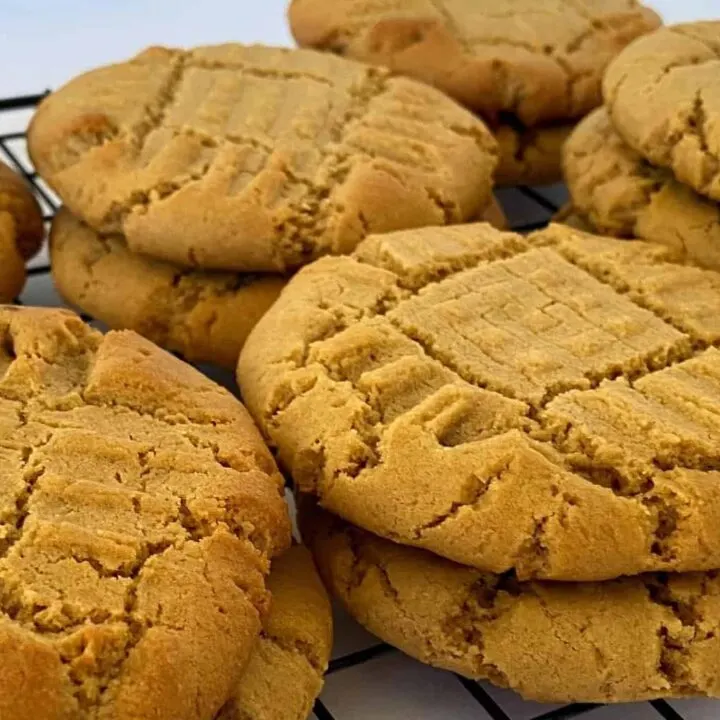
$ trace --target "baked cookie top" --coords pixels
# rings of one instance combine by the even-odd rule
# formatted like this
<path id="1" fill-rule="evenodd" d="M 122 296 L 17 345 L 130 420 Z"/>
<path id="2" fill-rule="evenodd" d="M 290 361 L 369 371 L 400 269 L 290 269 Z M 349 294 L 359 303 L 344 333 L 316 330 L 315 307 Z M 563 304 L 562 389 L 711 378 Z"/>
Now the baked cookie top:
<path id="1" fill-rule="evenodd" d="M 167 349 L 181 353 L 184 358 L 193 362 L 208 362 L 234 369 L 242 346 L 250 330 L 277 298 L 285 284 L 283 276 L 267 274 L 243 274 L 191 270 L 130 252 L 122 235 L 104 236 L 95 232 L 65 209 L 61 209 L 53 220 L 50 238 L 51 265 L 54 283 L 65 300 L 114 329 L 132 329 Z"/>
<path id="2" fill-rule="evenodd" d="M 679 180 L 703 194 L 720 201 L 720 45 L 720 22 L 701 22 L 663 28 L 629 46 L 610 65 L 603 80 L 603 94 L 614 126 L 626 142 L 650 162 L 671 169 Z"/>
<path id="3" fill-rule="evenodd" d="M 365 235 L 410 227 L 462 222 L 474 216 L 489 200 L 497 148 L 483 123 L 435 89 L 407 79 L 391 77 L 389 71 L 312 51 L 231 44 L 183 50 L 152 48 L 126 62 L 94 70 L 75 79 L 42 102 L 29 128 L 29 150 L 39 172 L 73 213 L 101 233 L 123 233 L 131 250 L 186 266 L 243 271 L 281 271 L 299 266 L 322 254 L 350 252 Z"/>
<path id="4" fill-rule="evenodd" d="M 289 18 L 292 31 L 299 45 L 319 48 L 382 65 L 437 86 L 468 107 L 493 120 L 500 113 L 511 113 L 527 125 L 582 115 L 600 103 L 600 81 L 607 63 L 630 41 L 660 25 L 659 16 L 635 0 L 515 0 L 499 3 L 492 0 L 392 0 L 380 3 L 369 0 L 291 0 Z"/>
<path id="5" fill-rule="evenodd" d="M 720 696 L 720 580 L 716 572 L 685 574 L 650 575 L 598 583 L 519 583 L 509 576 L 485 574 L 453 563 L 422 550 L 406 547 L 379 538 L 325 514 L 313 514 L 305 532 L 326 584 L 359 622 L 379 637 L 426 663 L 516 690 L 527 698 L 547 702 L 615 702 L 698 695 Z"/>
<path id="6" fill-rule="evenodd" d="M 307 720 L 315 700 L 321 692 L 332 648 L 332 613 L 329 599 L 320 579 L 309 551 L 303 546 L 295 546 L 273 562 L 268 587 L 272 595 L 270 610 L 259 639 L 233 698 L 223 709 L 216 720 Z"/>
<path id="7" fill-rule="evenodd" d="M 131 332 L 97 333 L 69 312 L 8 306 L 0 308 L 0 592 L 3 614 L 0 623 L 0 716 L 18 720 L 51 719 L 134 720 L 140 717 L 198 720 L 213 716 L 230 695 L 257 636 L 268 600 L 264 582 L 269 557 L 285 549 L 289 541 L 289 522 L 276 467 L 247 413 L 236 399 L 190 367 Z"/>
<path id="8" fill-rule="evenodd" d="M 366 529 L 402 543 L 423 547 L 460 562 L 499 573 L 514 569 L 521 578 L 603 579 L 652 570 L 714 569 L 720 561 L 720 351 L 711 346 L 720 343 L 720 274 L 684 265 L 667 247 L 585 235 L 559 225 L 526 238 L 480 224 L 451 228 L 430 228 L 371 237 L 352 256 L 321 259 L 297 274 L 251 334 L 239 359 L 238 376 L 246 402 L 302 491 L 316 494 L 324 507 Z"/>
<path id="9" fill-rule="evenodd" d="M 621 236 L 642 238 L 667 245 L 691 262 L 720 271 L 720 205 L 677 181 L 670 170 L 653 167 L 638 153 L 629 147 L 615 131 L 606 110 L 602 108 L 595 111 L 582 121 L 564 146 L 564 172 L 573 204 L 599 231 Z"/>

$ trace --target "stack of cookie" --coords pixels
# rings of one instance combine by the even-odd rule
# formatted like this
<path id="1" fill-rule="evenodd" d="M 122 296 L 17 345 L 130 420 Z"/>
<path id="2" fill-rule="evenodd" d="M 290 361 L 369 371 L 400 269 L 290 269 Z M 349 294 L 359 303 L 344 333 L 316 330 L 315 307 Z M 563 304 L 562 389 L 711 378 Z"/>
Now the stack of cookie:
<path id="1" fill-rule="evenodd" d="M 564 170 L 574 209 L 587 224 L 601 232 L 621 237 L 635 237 L 659 242 L 704 267 L 720 270 L 720 111 L 716 100 L 720 86 L 720 22 L 706 22 L 664 28 L 631 44 L 610 66 L 604 80 L 605 106 L 587 117 L 568 140 L 564 153 Z"/>
<path id="2" fill-rule="evenodd" d="M 305 720 L 320 689 L 330 653 L 332 631 L 329 600 L 306 549 L 290 545 L 290 521 L 283 493 L 283 480 L 250 417 L 237 399 L 192 368 L 131 331 L 111 332 L 104 336 L 67 311 L 0 306 L 0 650 L 0 717 L 15 720 L 137 720 L 144 717 L 159 720 Z"/>
<path id="3" fill-rule="evenodd" d="M 25 263 L 39 251 L 44 238 L 44 231 L 42 214 L 37 201 L 23 179 L 0 161 L 0 303 L 10 302 L 18 296 L 24 287 L 26 276 Z"/>
<path id="4" fill-rule="evenodd" d="M 690 265 L 674 247 L 588 235 L 558 224 L 528 237 L 497 231 L 484 223 L 413 230 L 369 237 L 349 256 L 320 259 L 299 272 L 250 335 L 238 363 L 238 378 L 246 403 L 301 493 L 315 497 L 325 511 L 301 508 L 301 524 L 325 581 L 355 617 L 374 633 L 420 660 L 474 678 L 485 678 L 537 700 L 602 702 L 720 694 L 720 521 L 720 273 Z"/>
<path id="5" fill-rule="evenodd" d="M 437 90 L 410 80 L 391 77 L 388 71 L 314 51 L 229 44 L 186 51 L 152 48 L 129 61 L 85 73 L 43 101 L 29 129 L 29 150 L 38 171 L 66 204 L 52 228 L 51 250 L 54 279 L 65 299 L 114 328 L 131 328 L 191 360 L 209 361 L 233 367 L 247 333 L 278 295 L 288 274 L 322 254 L 349 252 L 368 234 L 412 227 L 466 222 L 488 208 L 498 148 L 483 123 Z"/>
<path id="6" fill-rule="evenodd" d="M 628 42 L 660 26 L 658 14 L 634 0 L 517 0 L 508 3 L 491 0 L 403 0 L 379 3 L 367 0 L 292 0 L 288 16 L 294 37 L 301 46 L 317 48 L 380 65 L 434 85 L 488 121 L 501 147 L 496 179 L 499 185 L 544 184 L 561 179 L 561 146 L 578 119 L 601 103 L 600 81 L 607 64 Z"/>

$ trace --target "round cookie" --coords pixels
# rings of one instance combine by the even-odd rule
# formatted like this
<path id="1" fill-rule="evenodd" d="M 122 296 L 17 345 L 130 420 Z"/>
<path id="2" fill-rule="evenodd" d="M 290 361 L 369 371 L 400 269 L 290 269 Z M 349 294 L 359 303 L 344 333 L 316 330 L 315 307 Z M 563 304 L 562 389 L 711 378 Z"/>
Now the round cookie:
<path id="1" fill-rule="evenodd" d="M 484 124 L 437 90 L 379 69 L 314 51 L 228 44 L 185 51 L 153 47 L 127 62 L 96 69 L 77 78 L 42 101 L 29 129 L 29 150 L 38 171 L 74 214 L 102 234 L 123 233 L 131 250 L 188 267 L 243 271 L 286 271 L 324 254 L 350 252 L 367 233 L 468 221 L 489 201 L 498 147 Z"/>
<path id="2" fill-rule="evenodd" d="M 16 298 L 25 284 L 25 261 L 33 256 L 39 250 L 44 234 L 42 215 L 39 205 L 24 181 L 8 167 L 0 162 L 0 302 L 8 302 Z"/>
<path id="3" fill-rule="evenodd" d="M 702 570 L 720 567 L 720 416 L 713 410 L 720 401 L 720 350 L 706 347 L 720 343 L 720 274 L 688 265 L 663 246 L 591 236 L 557 225 L 526 238 L 479 224 L 450 228 L 429 228 L 370 237 L 351 256 L 321 259 L 299 272 L 247 339 L 238 364 L 238 377 L 246 403 L 301 491 L 317 495 L 325 508 L 372 532 L 494 573 L 515 570 L 520 578 L 599 580 L 654 570 Z"/>
<path id="4" fill-rule="evenodd" d="M 492 120 L 502 112 L 511 113 L 528 126 L 580 116 L 600 104 L 601 75 L 610 60 L 629 42 L 661 24 L 658 15 L 635 0 L 517 0 L 499 5 L 492 0 L 412 0 L 377 3 L 370 0 L 337 0 L 330 5 L 324 0 L 291 0 L 288 21 L 299 45 L 334 51 L 342 55 L 385 66 L 437 86 L 459 102 Z"/>
<path id="5" fill-rule="evenodd" d="M 488 679 L 500 686 L 513 688 L 526 698 L 546 702 L 625 702 L 665 697 L 720 696 L 720 579 L 717 572 L 686 574 L 649 575 L 599 583 L 519 583 L 510 576 L 485 574 L 443 559 L 425 551 L 401 546 L 357 529 L 323 512 L 306 521 L 308 538 L 326 585 L 364 627 L 418 660 L 475 679 Z"/>
<path id="6" fill-rule="evenodd" d="M 68 311 L 0 307 L 0 423 L 2 482 L 0 486 L 0 651 L 0 717 L 24 720 L 92 717 L 98 720 L 204 720 L 215 715 L 232 692 L 257 638 L 269 600 L 264 581 L 269 559 L 289 545 L 289 520 L 282 492 L 282 480 L 251 419 L 237 400 L 194 369 L 132 332 L 98 333 Z"/>
<path id="7" fill-rule="evenodd" d="M 167 349 L 181 353 L 188 361 L 213 363 L 234 369 L 243 343 L 253 326 L 277 298 L 286 282 L 283 277 L 274 275 L 245 275 L 184 269 L 174 265 L 132 253 L 121 236 L 100 236 L 63 208 L 54 218 L 50 238 L 50 246 L 53 280 L 64 299 L 114 329 L 132 329 Z"/>
<path id="8" fill-rule="evenodd" d="M 606 110 L 601 108 L 592 113 L 580 123 L 564 148 L 564 169 L 568 188 L 575 206 L 600 231 L 622 237 L 636 237 L 664 244 L 685 255 L 688 261 L 720 271 L 720 205 L 696 193 L 690 188 L 678 182 L 668 170 L 654 167 L 626 144 L 613 128 Z"/>
<path id="9" fill-rule="evenodd" d="M 498 186 L 541 185 L 551 184 L 562 180 L 561 158 L 563 145 L 573 129 L 573 124 L 525 129 L 518 129 L 509 125 L 501 125 L 493 131 L 499 146 L 499 161 L 495 176 L 495 181 Z"/>
<path id="10" fill-rule="evenodd" d="M 272 595 L 270 611 L 259 639 L 233 699 L 223 709 L 215 720 L 307 720 L 315 700 L 321 692 L 332 648 L 332 614 L 329 600 L 308 550 L 301 546 L 295 546 L 273 562 L 268 587 Z"/>
<path id="11" fill-rule="evenodd" d="M 613 61 L 603 80 L 603 95 L 614 126 L 625 142 L 653 164 L 671 169 L 679 181 L 715 200 L 720 200 L 720 49 L 720 21 L 678 25 L 664 28 L 632 44 Z"/>

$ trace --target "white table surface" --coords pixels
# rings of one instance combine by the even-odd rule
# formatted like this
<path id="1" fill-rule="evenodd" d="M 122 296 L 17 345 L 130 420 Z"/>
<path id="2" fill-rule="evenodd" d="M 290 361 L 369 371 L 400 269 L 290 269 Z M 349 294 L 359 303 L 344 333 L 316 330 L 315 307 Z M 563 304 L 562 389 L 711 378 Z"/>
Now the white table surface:
<path id="1" fill-rule="evenodd" d="M 187 46 L 226 41 L 257 42 L 286 45 L 291 42 L 284 18 L 285 0 L 40 0 L 0 0 L 0 97 L 29 94 L 53 88 L 87 68 L 127 57 L 150 44 Z M 481 686 L 497 703 L 494 709 L 484 710 L 453 675 L 422 666 L 394 651 L 359 665 L 336 672 L 329 677 L 318 714 L 320 720 L 328 720 L 327 711 L 337 720 L 395 720 L 400 717 L 416 720 L 528 720 L 551 713 L 550 718 L 568 718 L 571 714 L 554 714 L 555 707 L 525 702 L 512 692 Z M 658 720 L 662 718 L 694 720 L 720 720 L 720 701 L 682 701 L 656 707 L 644 704 L 597 708 L 578 716 L 583 720 Z M 667 23 L 720 17 L 720 0 L 655 0 L 649 3 L 663 14 Z M 375 646 L 379 642 L 338 612 L 335 657 Z M 61 303 L 45 274 L 32 277 L 22 298 L 26 304 L 56 305 Z M 511 191 L 501 194 L 515 224 L 540 220 L 537 205 Z M 0 117 L 0 131 L 23 130 L 28 113 L 17 113 L 12 117 Z M 544 190 L 545 195 L 560 203 L 565 192 L 561 187 Z M 35 260 L 34 265 L 46 262 L 45 256 Z M 22 147 L 15 148 L 23 158 Z"/>

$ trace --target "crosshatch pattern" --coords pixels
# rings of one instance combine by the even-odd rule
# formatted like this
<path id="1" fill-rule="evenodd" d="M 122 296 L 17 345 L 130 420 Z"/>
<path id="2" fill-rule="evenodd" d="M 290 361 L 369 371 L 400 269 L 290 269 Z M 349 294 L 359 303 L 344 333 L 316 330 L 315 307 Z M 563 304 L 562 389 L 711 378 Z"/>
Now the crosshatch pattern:
<path id="1" fill-rule="evenodd" d="M 323 696 L 315 705 L 314 720 L 391 720 L 402 717 L 424 720 L 567 720 L 574 718 L 585 720 L 715 720 L 720 716 L 720 702 L 711 700 L 663 701 L 621 706 L 603 706 L 584 704 L 553 706 L 525 702 L 514 693 L 422 666 L 366 633 L 339 610 L 336 617 L 336 645 Z M 31 184 L 41 204 L 46 222 L 51 219 L 58 206 L 57 198 L 37 176 L 30 163 L 25 145 L 25 130 L 33 108 L 44 95 L 39 95 L 0 99 L 0 158 L 23 174 Z M 537 189 L 523 187 L 500 191 L 499 195 L 514 230 L 529 231 L 544 226 L 566 198 L 565 189 L 558 187 Z M 51 287 L 47 250 L 30 263 L 28 284 L 18 304 L 59 305 L 63 303 Z M 213 377 L 232 386 L 232 379 L 212 371 Z"/>

